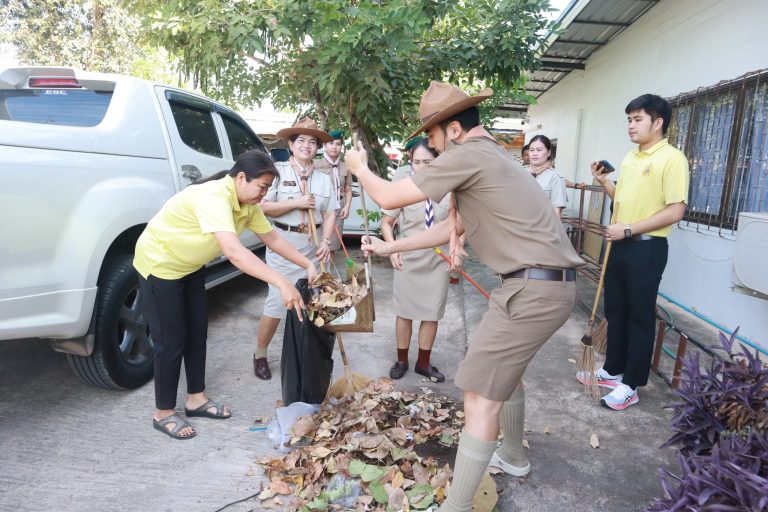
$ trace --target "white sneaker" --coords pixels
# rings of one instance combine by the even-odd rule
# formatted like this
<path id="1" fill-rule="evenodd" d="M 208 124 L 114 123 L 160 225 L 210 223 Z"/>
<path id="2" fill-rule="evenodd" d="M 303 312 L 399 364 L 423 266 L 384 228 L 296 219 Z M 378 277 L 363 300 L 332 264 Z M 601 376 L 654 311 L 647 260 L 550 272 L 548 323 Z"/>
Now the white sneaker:
<path id="1" fill-rule="evenodd" d="M 623 410 L 630 406 L 639 402 L 639 398 L 636 390 L 634 390 L 625 384 L 619 383 L 615 389 L 610 393 L 601 398 L 601 404 L 614 410 Z"/>
<path id="2" fill-rule="evenodd" d="M 596 376 L 598 386 L 611 389 L 615 389 L 622 381 L 623 374 L 615 375 L 611 375 L 602 368 L 601 368 L 591 376 Z M 577 381 L 586 386 L 591 384 L 589 372 L 579 371 L 576 375 Z"/>
<path id="3" fill-rule="evenodd" d="M 488 465 L 499 469 L 510 475 L 517 477 L 523 477 L 529 474 L 531 469 L 531 465 L 529 461 L 524 467 L 515 466 L 506 462 L 500 458 L 496 452 L 494 452 Z"/>

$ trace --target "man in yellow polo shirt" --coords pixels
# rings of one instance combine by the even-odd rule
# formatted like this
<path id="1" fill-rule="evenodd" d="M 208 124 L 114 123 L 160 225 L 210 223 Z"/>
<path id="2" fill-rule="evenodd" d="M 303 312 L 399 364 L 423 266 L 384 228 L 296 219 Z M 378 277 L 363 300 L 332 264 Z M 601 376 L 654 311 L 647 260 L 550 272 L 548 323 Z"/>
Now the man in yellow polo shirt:
<path id="1" fill-rule="evenodd" d="M 605 237 L 614 242 L 605 273 L 605 316 L 608 322 L 608 340 L 606 361 L 596 375 L 599 385 L 613 390 L 601 399 L 602 404 L 614 410 L 623 410 L 639 401 L 636 387 L 646 385 L 650 369 L 654 341 L 656 296 L 668 254 L 667 238 L 674 224 L 683 218 L 688 197 L 689 177 L 688 161 L 683 153 L 669 144 L 665 137 L 671 118 L 671 106 L 665 99 L 655 95 L 645 94 L 631 101 L 626 108 L 629 138 L 639 146 L 627 154 L 620 166 L 620 175 L 615 186 L 599 162 L 592 163 L 592 173 L 618 208 L 617 222 L 608 226 Z M 576 376 L 584 384 L 584 376 Z"/>

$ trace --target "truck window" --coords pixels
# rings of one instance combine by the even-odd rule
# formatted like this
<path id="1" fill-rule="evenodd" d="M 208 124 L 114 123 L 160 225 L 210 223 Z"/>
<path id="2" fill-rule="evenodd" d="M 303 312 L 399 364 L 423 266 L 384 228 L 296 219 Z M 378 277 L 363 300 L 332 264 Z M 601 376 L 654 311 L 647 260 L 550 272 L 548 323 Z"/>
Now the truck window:
<path id="1" fill-rule="evenodd" d="M 112 91 L 105 91 L 58 89 L 36 89 L 34 90 L 0 90 L 0 119 L 34 123 L 84 127 L 96 126 L 103 120 L 112 97 Z"/>
<path id="2" fill-rule="evenodd" d="M 233 159 L 237 159 L 239 155 L 249 150 L 254 149 L 264 150 L 263 145 L 253 133 L 238 120 L 222 113 L 221 115 L 227 136 L 232 152 Z"/>
<path id="3" fill-rule="evenodd" d="M 182 140 L 186 145 L 199 152 L 217 157 L 222 157 L 223 155 L 212 116 L 212 112 L 196 108 L 188 105 L 172 101 L 169 102 L 176 125 L 180 136 Z"/>

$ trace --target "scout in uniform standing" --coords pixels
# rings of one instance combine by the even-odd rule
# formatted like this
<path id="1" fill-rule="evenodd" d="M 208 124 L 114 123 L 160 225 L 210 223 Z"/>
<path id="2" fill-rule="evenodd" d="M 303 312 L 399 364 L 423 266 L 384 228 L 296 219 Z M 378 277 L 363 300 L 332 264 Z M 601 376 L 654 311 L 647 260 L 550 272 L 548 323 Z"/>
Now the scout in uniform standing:
<path id="1" fill-rule="evenodd" d="M 294 247 L 316 265 L 320 261 L 327 261 L 330 253 L 330 238 L 334 229 L 338 200 L 331 179 L 327 174 L 315 171 L 313 160 L 317 152 L 319 143 L 331 141 L 331 137 L 325 132 L 318 129 L 316 123 L 307 117 L 296 123 L 293 127 L 280 130 L 277 135 L 288 140 L 292 154 L 289 161 L 274 164 L 279 175 L 269 189 L 262 203 L 264 214 L 272 219 L 274 228 Z M 271 372 L 267 363 L 267 348 L 273 337 L 281 320 L 286 314 L 278 289 L 270 285 L 257 336 L 257 345 L 253 361 L 255 376 L 263 380 L 271 380 Z M 266 252 L 266 263 L 289 279 L 293 283 L 307 276 L 305 270 L 268 248 Z M 310 232 L 310 224 L 313 220 L 320 239 L 320 247 L 315 247 Z"/>
<path id="2" fill-rule="evenodd" d="M 672 110 L 668 101 L 656 95 L 646 94 L 631 101 L 625 109 L 628 119 L 628 131 L 631 141 L 639 146 L 627 154 L 620 166 L 621 172 L 615 188 L 599 162 L 592 163 L 592 173 L 619 208 L 617 222 L 607 227 L 605 238 L 614 242 L 606 268 L 604 307 L 609 330 L 605 364 L 596 374 L 599 385 L 613 390 L 601 399 L 602 404 L 614 410 L 623 410 L 639 401 L 636 387 L 646 385 L 650 369 L 655 336 L 655 317 L 656 297 L 668 254 L 667 237 L 672 230 L 672 226 L 683 218 L 688 195 L 689 179 L 688 161 L 683 153 L 669 144 L 665 137 L 671 118 Z M 584 375 L 577 375 L 577 379 L 584 384 L 588 383 Z"/>
<path id="3" fill-rule="evenodd" d="M 419 351 L 415 369 L 416 373 L 442 383 L 446 378 L 430 361 L 431 353 L 438 329 L 438 321 L 443 317 L 447 298 L 449 278 L 448 268 L 442 258 L 430 248 L 404 253 L 391 254 L 390 260 L 395 270 L 393 282 L 393 299 L 396 315 L 396 332 L 397 360 L 390 370 L 390 378 L 400 380 L 408 369 L 408 355 L 414 320 L 419 322 L 418 339 Z M 382 210 L 381 232 L 386 241 L 394 241 L 394 223 L 399 223 L 399 239 L 414 236 L 447 219 L 450 208 L 450 193 L 439 204 L 428 199 L 423 203 L 419 203 L 392 210 Z M 436 150 L 429 148 L 427 138 L 419 138 L 410 146 L 409 161 L 411 166 L 399 168 L 392 181 L 412 176 L 438 156 Z"/>
<path id="4" fill-rule="evenodd" d="M 325 173 L 331 177 L 339 205 L 336 215 L 335 228 L 330 238 L 331 259 L 335 251 L 341 248 L 341 242 L 336 232 L 343 233 L 345 219 L 349 216 L 352 199 L 352 176 L 341 159 L 341 151 L 343 147 L 343 130 L 333 130 L 327 133 L 334 139 L 324 144 L 324 157 L 315 161 L 316 169 Z"/>
<path id="5" fill-rule="evenodd" d="M 472 98 L 455 86 L 433 81 L 421 99 L 419 112 L 422 123 L 414 135 L 427 130 L 430 144 L 441 155 L 410 178 L 389 182 L 377 177 L 367 167 L 367 156 L 362 147 L 347 153 L 345 161 L 377 204 L 390 209 L 424 201 L 428 198 L 438 202 L 453 191 L 457 215 L 416 236 L 387 243 L 370 236 L 362 248 L 380 255 L 439 246 L 451 240 L 452 267 L 458 267 L 458 235 L 465 232 L 469 242 L 481 260 L 502 278 L 502 285 L 494 290 L 476 335 L 455 377 L 455 384 L 464 390 L 465 426 L 458 446 L 452 486 L 441 511 L 470 511 L 473 497 L 489 463 L 515 476 L 524 476 L 531 470 L 522 443 L 524 412 L 524 393 L 521 379 L 528 364 L 546 340 L 560 328 L 570 315 L 575 301 L 575 268 L 584 264 L 575 252 L 543 191 L 517 161 L 502 148 L 480 124 L 476 105 L 492 95 L 488 88 Z M 500 426 L 504 434 L 503 443 L 497 451 L 496 445 Z"/>

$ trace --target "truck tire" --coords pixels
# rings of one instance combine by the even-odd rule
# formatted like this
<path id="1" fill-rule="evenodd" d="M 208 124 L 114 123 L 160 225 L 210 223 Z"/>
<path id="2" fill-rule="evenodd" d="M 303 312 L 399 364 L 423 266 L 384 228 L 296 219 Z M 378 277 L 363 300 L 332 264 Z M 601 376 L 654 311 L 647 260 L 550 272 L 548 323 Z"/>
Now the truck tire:
<path id="1" fill-rule="evenodd" d="M 108 257 L 105 261 L 99 278 L 97 299 L 95 306 L 94 332 L 95 336 L 93 353 L 89 356 L 67 355 L 70 366 L 74 372 L 82 381 L 102 388 L 124 390 L 140 387 L 152 378 L 154 366 L 154 345 L 151 338 L 148 325 L 143 312 L 137 274 L 132 264 L 133 254 L 119 254 Z"/>

